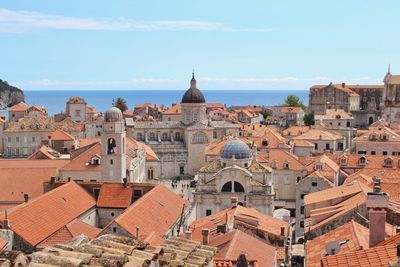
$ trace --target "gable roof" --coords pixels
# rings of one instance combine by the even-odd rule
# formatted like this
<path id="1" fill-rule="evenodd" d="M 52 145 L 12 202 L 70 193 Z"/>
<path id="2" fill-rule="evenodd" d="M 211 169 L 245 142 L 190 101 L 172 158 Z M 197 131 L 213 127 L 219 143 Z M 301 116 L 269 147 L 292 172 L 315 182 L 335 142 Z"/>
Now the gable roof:
<path id="1" fill-rule="evenodd" d="M 100 192 L 97 201 L 97 207 L 110 208 L 125 208 L 129 207 L 132 202 L 132 198 L 133 190 L 131 186 L 125 188 L 124 185 L 119 183 L 103 183 L 100 188 Z"/>
<path id="2" fill-rule="evenodd" d="M 51 133 L 50 134 L 43 137 L 42 140 L 44 140 L 49 141 L 47 140 L 56 141 L 74 141 L 75 139 L 75 137 L 68 133 L 64 131 L 60 130 L 56 130 Z"/>
<path id="3" fill-rule="evenodd" d="M 246 257 L 248 261 L 254 261 L 261 265 L 258 266 L 275 266 L 276 248 L 240 230 L 234 230 L 230 232 L 216 237 L 211 240 L 208 245 L 213 246 L 218 248 L 218 253 L 213 257 L 218 260 L 224 260 L 232 262 L 236 262 L 239 256 L 244 252 L 246 253 Z"/>
<path id="4" fill-rule="evenodd" d="M 25 112 L 29 107 L 30 106 L 23 102 L 21 102 L 9 108 L 9 111 L 14 112 Z"/>
<path id="5" fill-rule="evenodd" d="M 181 114 L 181 104 L 176 104 L 174 105 L 170 108 L 162 112 L 163 115 L 176 115 Z"/>
<path id="6" fill-rule="evenodd" d="M 203 228 L 208 228 L 212 232 L 216 232 L 217 226 L 219 224 L 231 224 L 235 222 L 243 224 L 248 224 L 249 228 L 255 228 L 266 233 L 279 237 L 281 236 L 281 227 L 284 227 L 286 233 L 289 223 L 284 221 L 265 214 L 260 212 L 253 208 L 245 207 L 239 205 L 234 208 L 229 208 L 218 212 L 209 216 L 204 217 L 197 220 L 193 221 L 189 227 L 192 232 L 192 239 L 200 241 L 202 238 L 202 234 L 201 232 Z M 252 226 L 249 221 L 258 222 Z"/>
<path id="7" fill-rule="evenodd" d="M 323 258 L 326 251 L 326 246 L 329 242 L 334 241 L 341 243 L 339 254 L 356 251 L 360 249 L 361 247 L 365 249 L 369 247 L 369 229 L 363 226 L 353 220 L 323 235 L 317 237 L 312 240 L 307 241 L 306 246 L 306 258 L 307 266 L 314 267 L 319 267 L 320 265 L 321 258 Z"/>
<path id="8" fill-rule="evenodd" d="M 112 222 L 109 224 L 115 223 L 132 235 L 136 235 L 136 226 L 140 227 L 140 239 L 153 245 L 161 244 L 163 241 L 163 237 L 176 222 L 180 218 L 183 206 L 189 205 L 188 201 L 183 199 L 179 196 L 162 185 L 158 185 L 151 190 L 135 202 Z"/>
<path id="9" fill-rule="evenodd" d="M 35 246 L 61 228 L 95 206 L 96 202 L 93 197 L 77 184 L 74 182 L 69 182 L 57 188 L 18 206 L 7 215 L 10 222 L 11 229 L 19 236 L 29 244 Z"/>
<path id="10" fill-rule="evenodd" d="M 76 150 L 71 154 L 71 158 L 70 163 L 61 168 L 61 171 L 100 171 L 101 169 L 101 165 L 93 165 L 89 164 L 92 157 L 101 154 L 101 144 L 98 142 L 81 148 Z"/>

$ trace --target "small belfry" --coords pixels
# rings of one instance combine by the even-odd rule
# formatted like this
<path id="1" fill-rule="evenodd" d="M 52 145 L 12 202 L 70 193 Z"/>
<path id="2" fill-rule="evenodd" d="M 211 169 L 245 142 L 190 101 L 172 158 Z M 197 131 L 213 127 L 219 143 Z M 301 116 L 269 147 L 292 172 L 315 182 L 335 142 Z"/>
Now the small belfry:
<path id="1" fill-rule="evenodd" d="M 103 182 L 122 182 L 125 177 L 126 179 L 126 133 L 122 113 L 118 108 L 112 107 L 106 111 L 105 115 L 105 119 L 103 125 L 103 132 L 101 136 L 102 152 L 102 173 L 101 177 Z"/>

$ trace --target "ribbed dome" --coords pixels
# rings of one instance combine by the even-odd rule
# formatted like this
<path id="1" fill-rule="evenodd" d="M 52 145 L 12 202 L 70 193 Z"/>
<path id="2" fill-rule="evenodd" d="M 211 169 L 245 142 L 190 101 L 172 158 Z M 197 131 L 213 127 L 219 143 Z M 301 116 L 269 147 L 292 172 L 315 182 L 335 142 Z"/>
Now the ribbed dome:
<path id="1" fill-rule="evenodd" d="M 196 86 L 196 81 L 193 74 L 191 81 L 191 85 L 190 87 L 185 93 L 182 98 L 181 103 L 205 103 L 205 99 L 203 94 L 202 93 Z"/>
<path id="2" fill-rule="evenodd" d="M 226 159 L 230 159 L 234 157 L 237 159 L 246 159 L 250 157 L 249 148 L 246 143 L 238 139 L 233 139 L 226 143 L 221 150 L 221 158 Z"/>
<path id="3" fill-rule="evenodd" d="M 120 109 L 116 107 L 110 107 L 105 113 L 105 121 L 108 122 L 118 122 L 123 121 L 123 117 L 122 113 Z"/>

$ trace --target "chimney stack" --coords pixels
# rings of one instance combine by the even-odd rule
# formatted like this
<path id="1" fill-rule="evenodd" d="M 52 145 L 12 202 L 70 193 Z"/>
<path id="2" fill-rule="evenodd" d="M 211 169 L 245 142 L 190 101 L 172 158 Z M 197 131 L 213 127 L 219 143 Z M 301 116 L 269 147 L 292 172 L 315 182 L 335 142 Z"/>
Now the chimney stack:
<path id="1" fill-rule="evenodd" d="M 123 178 L 123 184 L 124 188 L 127 188 L 128 184 L 127 183 L 127 178 Z"/>
<path id="2" fill-rule="evenodd" d="M 234 208 L 237 206 L 238 201 L 238 197 L 231 197 L 231 207 Z"/>
<path id="3" fill-rule="evenodd" d="M 185 232 L 186 236 L 186 239 L 191 240 L 192 240 L 192 231 L 189 230 Z"/>
<path id="4" fill-rule="evenodd" d="M 368 192 L 366 200 L 366 206 L 368 210 L 369 220 L 369 244 L 370 248 L 373 247 L 385 239 L 385 230 L 386 216 L 388 204 L 389 199 L 387 194 L 382 192 L 381 191 L 380 183 L 380 179 L 376 177 L 373 178 L 374 184 L 374 188 L 373 192 Z"/>
<path id="5" fill-rule="evenodd" d="M 343 81 L 342 86 L 342 88 L 345 88 L 346 85 Z"/>
<path id="6" fill-rule="evenodd" d="M 138 241 L 140 237 L 139 234 L 140 227 L 138 225 L 136 228 L 136 238 Z"/>
<path id="7" fill-rule="evenodd" d="M 209 236 L 210 230 L 207 228 L 203 228 L 202 231 L 202 244 L 204 245 L 208 245 L 209 241 Z"/>
<path id="8" fill-rule="evenodd" d="M 67 180 L 69 183 L 71 181 L 71 177 L 68 177 Z"/>
<path id="9" fill-rule="evenodd" d="M 56 180 L 56 177 L 55 176 L 51 176 L 50 183 L 52 185 L 54 185 Z"/>
<path id="10" fill-rule="evenodd" d="M 24 195 L 24 201 L 27 202 L 29 201 L 31 197 L 30 196 L 28 193 L 24 193 L 23 197 Z"/>

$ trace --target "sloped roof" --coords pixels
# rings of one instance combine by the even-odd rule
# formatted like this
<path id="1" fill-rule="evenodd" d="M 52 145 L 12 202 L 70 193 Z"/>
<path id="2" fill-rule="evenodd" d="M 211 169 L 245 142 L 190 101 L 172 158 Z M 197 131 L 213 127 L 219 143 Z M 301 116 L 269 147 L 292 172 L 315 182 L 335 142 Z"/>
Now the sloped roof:
<path id="1" fill-rule="evenodd" d="M 69 163 L 60 169 L 63 171 L 100 171 L 101 169 L 101 165 L 93 165 L 89 164 L 92 157 L 101 154 L 101 145 L 98 141 L 98 143 L 94 143 L 88 146 L 80 148 L 81 149 L 76 150 L 71 154 L 71 158 L 70 163 Z"/>
<path id="2" fill-rule="evenodd" d="M 344 137 L 340 134 L 335 132 L 322 129 L 317 129 L 313 128 L 315 129 L 310 129 L 310 130 L 306 132 L 301 135 L 294 137 L 293 136 L 293 140 L 298 140 L 302 139 L 307 140 L 333 140 L 344 139 Z"/>
<path id="3" fill-rule="evenodd" d="M 132 235 L 136 235 L 136 227 L 140 226 L 140 239 L 155 245 L 163 243 L 163 237 L 177 220 L 180 218 L 183 206 L 188 206 L 189 202 L 183 199 L 179 196 L 162 185 L 158 185 L 135 202 L 113 221 Z"/>
<path id="4" fill-rule="evenodd" d="M 174 105 L 170 108 L 162 112 L 162 114 L 167 115 L 174 115 L 181 114 L 181 104 L 176 104 Z"/>
<path id="5" fill-rule="evenodd" d="M 285 136 L 297 136 L 302 134 L 310 129 L 310 127 L 308 126 L 292 126 L 282 131 L 282 135 Z"/>
<path id="6" fill-rule="evenodd" d="M 4 248 L 5 248 L 8 243 L 8 241 L 4 239 L 0 238 L 0 251 Z"/>
<path id="7" fill-rule="evenodd" d="M 269 160 L 269 166 L 272 166 L 272 163 L 275 163 L 277 169 L 282 169 L 284 168 L 284 164 L 288 163 L 289 165 L 289 169 L 292 170 L 300 171 L 305 169 L 305 165 L 301 163 L 301 162 L 297 156 L 288 152 L 288 151 L 281 149 L 270 149 L 268 154 Z"/>
<path id="8" fill-rule="evenodd" d="M 46 140 L 46 141 L 50 140 L 55 141 L 74 141 L 75 139 L 75 137 L 68 133 L 64 131 L 60 130 L 55 130 L 55 131 L 46 136 L 43 137 L 42 140 Z"/>
<path id="9" fill-rule="evenodd" d="M 280 236 L 281 232 L 281 227 L 284 227 L 287 233 L 288 223 L 284 221 L 265 214 L 260 212 L 253 208 L 245 207 L 239 205 L 234 208 L 229 208 L 218 212 L 209 216 L 204 217 L 197 220 L 193 221 L 189 227 L 192 232 L 192 236 L 193 240 L 202 240 L 202 234 L 201 232 L 203 228 L 208 228 L 212 232 L 216 230 L 218 224 L 232 223 L 236 220 L 241 221 L 239 222 L 244 223 L 249 220 L 257 221 L 257 226 L 252 226 L 263 232 L 276 236 Z M 252 227 L 249 225 L 250 229 Z"/>
<path id="10" fill-rule="evenodd" d="M 94 207 L 96 203 L 95 199 L 75 182 L 69 182 L 30 201 L 20 205 L 8 214 L 11 228 L 14 232 L 28 243 L 35 246 L 61 228 L 85 212 Z"/>
<path id="11" fill-rule="evenodd" d="M 259 266 L 274 266 L 275 262 L 276 252 L 276 248 L 256 238 L 251 236 L 240 230 L 234 230 L 230 232 L 216 237 L 209 241 L 209 245 L 213 246 L 218 248 L 218 253 L 213 257 L 218 260 L 225 260 L 233 262 L 236 262 L 239 256 L 244 252 L 246 253 L 246 257 L 248 261 L 255 261 L 261 265 Z"/>
<path id="12" fill-rule="evenodd" d="M 14 112 L 25 112 L 29 107 L 30 106 L 23 102 L 21 102 L 9 108 L 9 111 Z"/>
<path id="13" fill-rule="evenodd" d="M 39 248 L 43 248 L 51 246 L 58 244 L 63 243 L 72 239 L 73 238 L 82 234 L 90 238 L 94 238 L 102 231 L 101 229 L 88 224 L 78 219 L 75 219 L 69 223 L 41 242 L 35 247 Z"/>
<path id="14" fill-rule="evenodd" d="M 60 153 L 52 148 L 48 145 L 43 145 L 39 148 L 27 158 L 28 160 L 45 159 L 58 159 L 60 155 Z"/>
<path id="15" fill-rule="evenodd" d="M 329 242 L 334 241 L 339 242 L 345 242 L 340 247 L 339 255 L 340 254 L 357 251 L 361 247 L 365 249 L 369 248 L 369 229 L 363 226 L 353 220 L 323 235 L 317 237 L 312 240 L 307 241 L 306 246 L 306 258 L 307 266 L 314 267 L 320 267 L 320 261 L 326 251 L 326 246 Z"/>
<path id="16" fill-rule="evenodd" d="M 125 208 L 129 207 L 132 201 L 133 188 L 129 186 L 130 187 L 124 187 L 124 185 L 119 183 L 103 183 L 101 187 L 100 186 L 100 191 L 99 196 L 97 200 L 97 207 L 108 208 Z"/>

